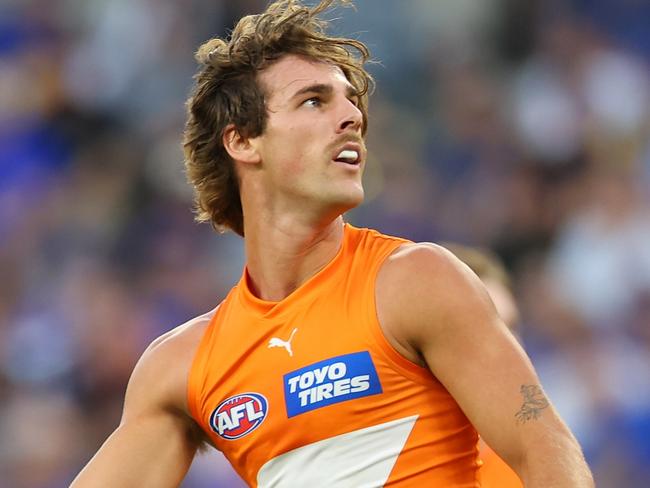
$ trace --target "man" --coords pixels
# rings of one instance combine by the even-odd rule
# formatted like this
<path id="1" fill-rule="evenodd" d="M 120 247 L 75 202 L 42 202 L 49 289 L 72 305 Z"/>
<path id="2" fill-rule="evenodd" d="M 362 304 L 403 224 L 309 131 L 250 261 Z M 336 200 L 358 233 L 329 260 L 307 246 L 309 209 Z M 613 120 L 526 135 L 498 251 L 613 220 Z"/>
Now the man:
<path id="1" fill-rule="evenodd" d="M 583 487 L 594 486 L 578 445 L 545 397 L 529 360 L 502 323 L 479 280 L 450 253 L 433 244 L 417 244 L 344 224 L 341 215 L 363 201 L 361 177 L 366 157 L 365 141 L 368 76 L 362 67 L 369 54 L 361 42 L 327 37 L 324 22 L 315 17 L 334 3 L 330 0 L 309 9 L 292 0 L 273 3 L 264 14 L 242 18 L 228 42 L 214 38 L 199 49 L 197 86 L 188 103 L 189 114 L 184 143 L 189 178 L 196 190 L 198 218 L 245 236 L 246 265 L 242 278 L 216 310 L 190 321 L 153 342 L 136 366 L 128 386 L 121 424 L 76 479 L 72 486 L 167 487 L 178 486 L 203 440 L 222 450 L 244 480 L 252 486 L 478 486 L 477 430 L 530 487 Z"/>

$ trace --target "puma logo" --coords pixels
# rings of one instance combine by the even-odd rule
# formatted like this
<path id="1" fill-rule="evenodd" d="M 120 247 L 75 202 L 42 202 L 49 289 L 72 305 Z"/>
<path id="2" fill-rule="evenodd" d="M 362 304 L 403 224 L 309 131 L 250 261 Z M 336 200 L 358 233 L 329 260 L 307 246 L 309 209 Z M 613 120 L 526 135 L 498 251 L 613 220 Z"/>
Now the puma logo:
<path id="1" fill-rule="evenodd" d="M 291 346 L 291 342 L 294 336 L 298 329 L 294 328 L 288 340 L 286 341 L 276 337 L 271 338 L 268 344 L 267 348 L 280 347 L 285 348 L 292 358 L 293 354 Z"/>

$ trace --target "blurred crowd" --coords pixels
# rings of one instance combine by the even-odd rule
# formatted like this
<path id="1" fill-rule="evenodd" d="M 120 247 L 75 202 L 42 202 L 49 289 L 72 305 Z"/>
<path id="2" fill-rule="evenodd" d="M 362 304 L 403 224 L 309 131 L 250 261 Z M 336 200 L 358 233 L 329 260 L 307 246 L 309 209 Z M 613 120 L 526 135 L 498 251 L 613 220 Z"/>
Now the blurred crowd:
<path id="1" fill-rule="evenodd" d="M 349 222 L 417 240 L 457 242 L 491 249 L 502 258 L 512 276 L 521 312 L 522 337 L 549 395 L 579 439 L 601 488 L 650 486 L 650 210 L 650 3 L 643 0 L 483 0 L 429 1 L 356 0 L 357 9 L 340 9 L 334 31 L 366 41 L 378 62 L 370 66 L 378 85 L 371 100 L 366 204 L 348 215 Z M 138 357 L 153 338 L 198 314 L 215 307 L 240 276 L 244 260 L 241 239 L 192 222 L 191 190 L 184 180 L 181 145 L 185 98 L 191 88 L 195 48 L 208 37 L 226 35 L 238 17 L 264 9 L 263 0 L 5 0 L 0 7 L 0 439 L 0 488 L 56 488 L 66 486 L 119 421 L 126 382 Z M 183 487 L 241 486 L 217 453 L 198 457 Z"/>

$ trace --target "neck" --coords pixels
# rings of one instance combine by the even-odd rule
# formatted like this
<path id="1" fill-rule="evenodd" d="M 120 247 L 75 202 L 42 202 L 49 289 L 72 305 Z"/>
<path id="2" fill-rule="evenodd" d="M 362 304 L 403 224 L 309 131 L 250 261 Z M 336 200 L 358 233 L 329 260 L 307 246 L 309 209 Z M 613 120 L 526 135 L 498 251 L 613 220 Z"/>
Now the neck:
<path id="1" fill-rule="evenodd" d="M 330 262 L 335 256 L 341 245 L 343 237 L 343 220 L 341 216 L 326 224 L 318 225 L 301 224 L 291 219 L 282 221 L 262 219 L 248 223 L 245 219 L 245 246 L 250 289 L 258 298 L 270 301 L 279 301 L 285 298 Z"/>

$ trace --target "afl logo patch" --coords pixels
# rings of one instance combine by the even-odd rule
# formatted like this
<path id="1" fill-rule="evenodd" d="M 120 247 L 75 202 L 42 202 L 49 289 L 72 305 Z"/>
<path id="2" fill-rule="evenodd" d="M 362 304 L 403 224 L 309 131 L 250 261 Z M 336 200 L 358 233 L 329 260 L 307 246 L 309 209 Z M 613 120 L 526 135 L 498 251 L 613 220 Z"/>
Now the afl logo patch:
<path id="1" fill-rule="evenodd" d="M 221 402 L 215 409 L 211 415 L 209 421 L 211 429 L 221 437 L 227 440 L 231 440 L 238 439 L 250 433 L 258 427 L 266 418 L 268 411 L 268 403 L 266 399 L 263 395 L 256 393 L 244 393 L 229 398 Z"/>

